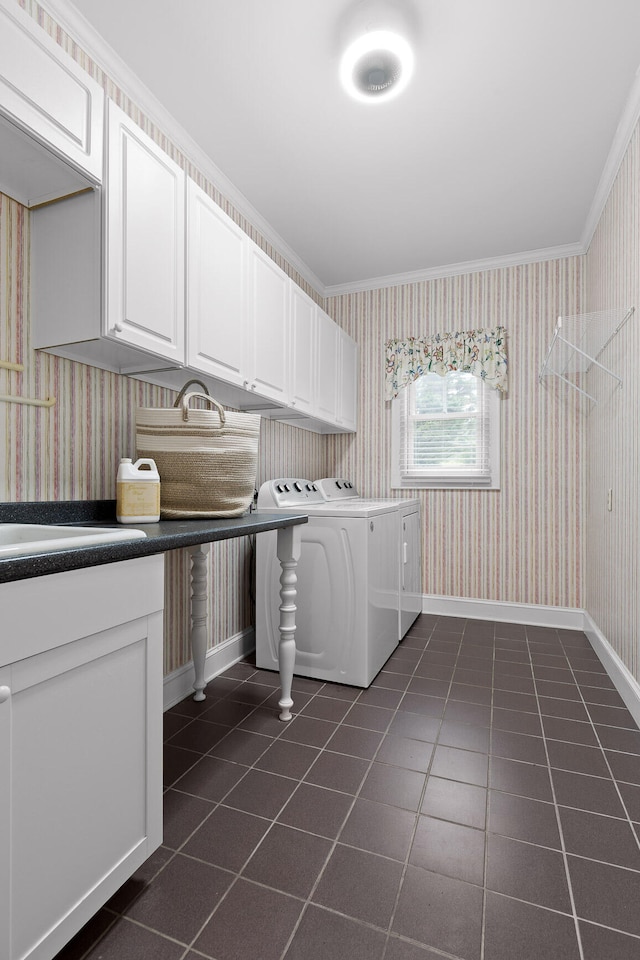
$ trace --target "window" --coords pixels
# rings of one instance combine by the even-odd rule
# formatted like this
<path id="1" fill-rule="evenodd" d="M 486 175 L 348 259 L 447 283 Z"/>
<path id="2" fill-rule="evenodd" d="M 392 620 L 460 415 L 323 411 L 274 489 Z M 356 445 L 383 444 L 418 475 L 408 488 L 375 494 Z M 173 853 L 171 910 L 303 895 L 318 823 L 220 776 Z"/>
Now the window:
<path id="1" fill-rule="evenodd" d="M 470 487 L 496 489 L 500 488 L 500 400 L 497 391 L 472 374 L 452 372 L 443 377 L 434 373 L 425 374 L 403 389 L 393 402 L 392 483 L 393 488 L 447 487 L 460 488 Z"/>

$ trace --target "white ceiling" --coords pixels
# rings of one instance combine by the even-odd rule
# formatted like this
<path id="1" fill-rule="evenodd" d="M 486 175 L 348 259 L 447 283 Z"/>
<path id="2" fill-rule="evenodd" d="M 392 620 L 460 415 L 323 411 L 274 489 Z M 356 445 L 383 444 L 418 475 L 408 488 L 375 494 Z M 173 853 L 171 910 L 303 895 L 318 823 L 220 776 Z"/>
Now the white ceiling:
<path id="1" fill-rule="evenodd" d="M 444 271 L 455 264 L 526 256 L 530 252 L 584 247 L 618 124 L 640 63 L 640 0 L 388 0 L 408 21 L 417 62 L 410 86 L 397 100 L 365 105 L 346 97 L 338 81 L 338 66 L 347 19 L 358 2 L 342 0 L 74 0 L 78 10 L 244 198 L 245 213 L 258 225 L 266 223 L 285 255 L 292 250 L 323 291 L 414 272 Z M 75 34 L 87 25 L 75 18 Z"/>

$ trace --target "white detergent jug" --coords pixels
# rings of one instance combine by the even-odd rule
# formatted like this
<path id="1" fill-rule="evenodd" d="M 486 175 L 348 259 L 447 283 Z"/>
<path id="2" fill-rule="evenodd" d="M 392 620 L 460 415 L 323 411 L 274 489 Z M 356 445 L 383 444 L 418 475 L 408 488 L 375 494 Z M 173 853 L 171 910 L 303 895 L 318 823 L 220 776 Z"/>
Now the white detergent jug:
<path id="1" fill-rule="evenodd" d="M 117 475 L 117 489 L 116 518 L 119 523 L 146 523 L 157 522 L 160 517 L 160 477 L 154 460 L 149 458 L 140 458 L 134 464 L 130 458 L 121 458 Z"/>

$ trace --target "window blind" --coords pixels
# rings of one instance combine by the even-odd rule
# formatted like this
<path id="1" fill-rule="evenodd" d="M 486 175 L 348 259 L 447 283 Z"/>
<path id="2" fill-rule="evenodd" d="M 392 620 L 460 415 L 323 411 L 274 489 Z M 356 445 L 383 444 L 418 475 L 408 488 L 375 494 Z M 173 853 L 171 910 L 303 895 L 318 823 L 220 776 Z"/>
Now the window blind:
<path id="1" fill-rule="evenodd" d="M 400 475 L 403 481 L 438 479 L 442 478 L 471 485 L 490 485 L 492 476 L 491 451 L 491 421 L 486 387 L 480 379 L 468 374 L 451 373 L 443 378 L 436 374 L 427 374 L 402 391 L 400 418 Z"/>

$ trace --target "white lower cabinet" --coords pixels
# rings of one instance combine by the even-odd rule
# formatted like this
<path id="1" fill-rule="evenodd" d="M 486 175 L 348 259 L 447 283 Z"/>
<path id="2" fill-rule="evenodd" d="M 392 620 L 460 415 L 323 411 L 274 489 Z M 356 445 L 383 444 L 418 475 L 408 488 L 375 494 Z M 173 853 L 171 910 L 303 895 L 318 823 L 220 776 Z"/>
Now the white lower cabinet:
<path id="1" fill-rule="evenodd" d="M 161 843 L 162 835 L 162 648 L 163 561 L 160 555 L 0 585 L 0 605 L 3 627 L 0 666 L 0 956 L 9 960 L 50 960 Z"/>

